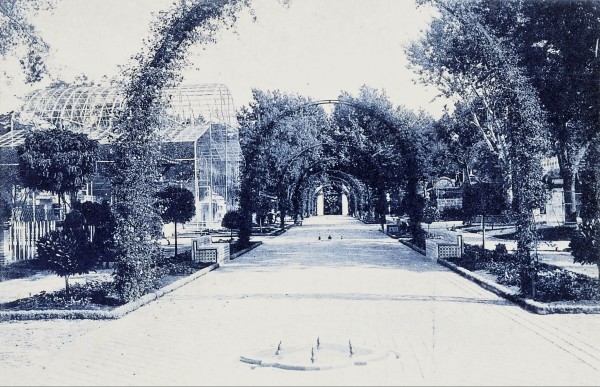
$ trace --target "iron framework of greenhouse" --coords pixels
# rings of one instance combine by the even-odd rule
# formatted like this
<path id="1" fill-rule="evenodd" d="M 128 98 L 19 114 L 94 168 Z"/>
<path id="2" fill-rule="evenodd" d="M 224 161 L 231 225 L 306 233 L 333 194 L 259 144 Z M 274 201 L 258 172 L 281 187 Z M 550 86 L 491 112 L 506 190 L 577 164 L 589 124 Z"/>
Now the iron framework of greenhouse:
<path id="1" fill-rule="evenodd" d="M 163 156 L 169 166 L 165 171 L 175 169 L 180 173 L 163 174 L 166 183 L 177 184 L 191 189 L 196 199 L 196 217 L 193 222 L 199 227 L 212 227 L 219 224 L 224 208 L 229 209 L 235 205 L 237 188 L 239 183 L 239 165 L 241 157 L 238 126 L 232 96 L 224 84 L 198 84 L 166 89 L 164 93 L 165 113 L 162 117 L 159 131 Z M 109 146 L 117 140 L 113 128 L 125 99 L 123 90 L 117 87 L 78 86 L 74 87 L 54 87 L 36 91 L 28 96 L 22 108 L 13 116 L 14 128 L 0 137 L 0 148 L 14 148 L 23 143 L 29 129 L 40 130 L 59 127 L 86 134 L 92 139 L 98 140 L 101 146 Z M 89 195 L 94 196 L 93 184 L 87 190 Z M 105 163 L 111 160 L 99 160 L 99 163 Z"/>

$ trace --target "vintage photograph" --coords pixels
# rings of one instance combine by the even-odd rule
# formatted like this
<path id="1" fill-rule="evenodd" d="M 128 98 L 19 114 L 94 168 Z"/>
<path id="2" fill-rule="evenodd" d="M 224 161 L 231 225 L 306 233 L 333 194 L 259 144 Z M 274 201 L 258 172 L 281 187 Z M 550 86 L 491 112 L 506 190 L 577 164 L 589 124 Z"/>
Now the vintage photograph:
<path id="1" fill-rule="evenodd" d="M 598 386 L 600 375 L 600 0 L 0 0 L 0 386 Z"/>

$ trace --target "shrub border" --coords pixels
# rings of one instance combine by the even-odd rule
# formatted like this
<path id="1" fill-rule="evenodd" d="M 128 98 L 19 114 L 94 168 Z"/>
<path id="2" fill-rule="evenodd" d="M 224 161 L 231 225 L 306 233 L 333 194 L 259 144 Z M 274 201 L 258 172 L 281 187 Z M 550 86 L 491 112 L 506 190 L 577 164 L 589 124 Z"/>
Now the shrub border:
<path id="1" fill-rule="evenodd" d="M 0 322 L 7 321 L 41 320 L 60 319 L 74 320 L 79 319 L 107 320 L 118 319 L 135 310 L 163 296 L 220 267 L 219 263 L 215 263 L 192 274 L 154 291 L 128 303 L 115 308 L 111 310 L 32 310 L 10 311 L 0 311 Z M 238 257 L 248 252 L 261 245 L 263 241 L 257 241 L 251 246 L 241 250 L 231 255 L 230 260 Z"/>
<path id="2" fill-rule="evenodd" d="M 524 297 L 506 287 L 488 279 L 482 277 L 470 271 L 444 259 L 438 257 L 437 262 L 442 265 L 457 273 L 463 277 L 474 282 L 483 288 L 492 292 L 518 305 L 527 311 L 538 314 L 600 314 L 600 306 L 588 306 L 584 305 L 578 306 L 557 306 L 532 300 Z"/>
<path id="3" fill-rule="evenodd" d="M 20 320 L 18 321 L 32 320 L 67 319 L 67 320 L 84 319 L 103 320 L 118 319 L 135 310 L 159 298 L 220 267 L 219 263 L 215 263 L 179 280 L 147 294 L 135 300 L 110 310 L 30 310 L 8 311 L 0 311 L 0 322 L 5 321 Z"/>
<path id="4" fill-rule="evenodd" d="M 570 306 L 566 305 L 560 306 L 551 305 L 547 303 L 540 302 L 520 296 L 519 294 L 504 286 L 495 282 L 482 277 L 468 270 L 442 258 L 438 258 L 437 263 L 449 269 L 467 279 L 477 284 L 483 288 L 496 294 L 516 304 L 526 310 L 533 313 L 540 314 L 600 314 L 600 306 L 589 306 L 585 305 L 577 306 Z M 398 241 L 425 256 L 427 252 L 408 241 L 400 240 Z"/>

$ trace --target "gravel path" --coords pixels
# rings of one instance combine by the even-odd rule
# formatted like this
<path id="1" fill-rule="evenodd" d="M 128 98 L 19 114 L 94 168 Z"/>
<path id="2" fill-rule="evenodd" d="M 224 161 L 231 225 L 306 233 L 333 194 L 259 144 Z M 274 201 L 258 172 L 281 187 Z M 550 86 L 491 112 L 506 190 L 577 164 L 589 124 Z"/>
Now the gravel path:
<path id="1" fill-rule="evenodd" d="M 215 271 L 116 321 L 45 321 L 1 323 L 0 331 L 0 384 L 5 385 L 540 385 L 597 385 L 600 378 L 600 315 L 532 315 L 425 258 L 378 231 L 378 225 L 366 225 L 347 217 L 324 216 L 306 219 L 302 227 L 295 227 L 278 237 L 264 238 L 264 244 Z M 306 351 L 307 365 L 317 336 L 323 344 L 345 345 L 350 340 L 356 349 L 366 349 L 386 354 L 385 358 L 325 371 L 291 371 L 267 367 L 254 367 L 240 361 L 240 356 L 253 357 L 275 350 L 281 340 L 285 359 L 285 351 L 295 347 Z M 328 361 L 317 357 L 317 365 Z"/>

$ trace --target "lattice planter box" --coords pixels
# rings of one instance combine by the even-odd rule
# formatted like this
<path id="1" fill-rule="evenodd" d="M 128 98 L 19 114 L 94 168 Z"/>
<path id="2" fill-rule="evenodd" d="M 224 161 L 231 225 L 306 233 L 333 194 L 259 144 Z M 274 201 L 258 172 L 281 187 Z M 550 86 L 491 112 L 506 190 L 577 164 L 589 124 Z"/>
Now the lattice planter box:
<path id="1" fill-rule="evenodd" d="M 222 262 L 229 259 L 230 255 L 230 247 L 229 243 L 198 243 L 198 241 L 192 241 L 192 259 L 194 262 L 211 263 L 215 263 Z"/>
<path id="2" fill-rule="evenodd" d="M 445 241 L 439 241 L 428 239 L 426 241 L 426 256 L 432 260 L 436 260 L 439 258 L 445 259 L 448 258 L 456 258 L 461 257 L 461 246 L 457 243 L 452 243 Z"/>

